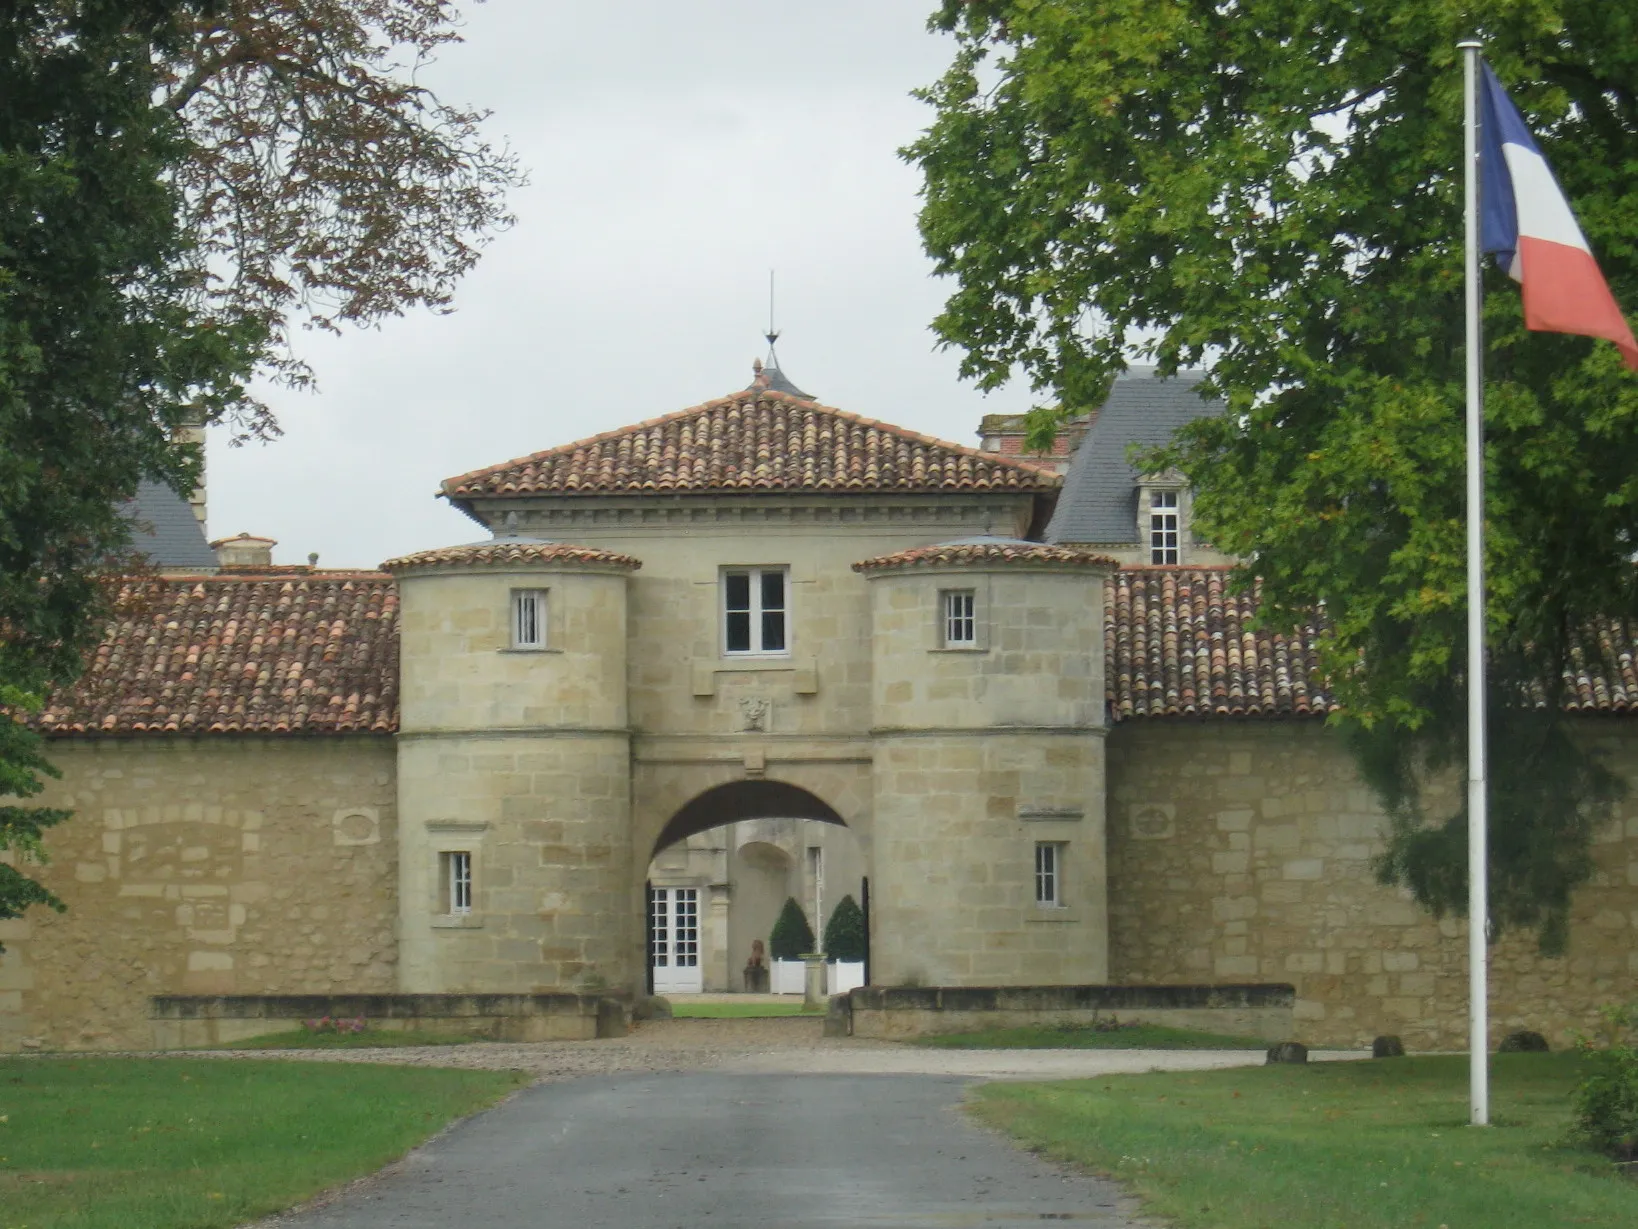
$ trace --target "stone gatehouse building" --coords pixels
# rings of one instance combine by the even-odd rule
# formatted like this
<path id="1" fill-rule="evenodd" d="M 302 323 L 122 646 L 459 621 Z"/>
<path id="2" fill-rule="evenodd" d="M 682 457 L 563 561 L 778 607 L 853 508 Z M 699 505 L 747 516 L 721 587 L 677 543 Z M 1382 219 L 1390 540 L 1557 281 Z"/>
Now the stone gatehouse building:
<path id="1" fill-rule="evenodd" d="M 131 588 L 82 685 L 41 717 L 64 776 L 43 799 L 77 813 L 48 837 L 52 862 L 37 872 L 71 907 L 0 924 L 0 1049 L 146 1045 L 148 1000 L 158 994 L 642 990 L 656 961 L 698 969 L 698 985 L 728 988 L 786 894 L 820 914 L 868 884 L 872 981 L 885 985 L 1291 982 L 1304 1040 L 1349 1045 L 1392 1031 L 1414 1046 L 1459 1046 L 1465 1034 L 1465 925 L 1434 920 L 1371 875 L 1382 817 L 1322 720 L 1330 708 L 1306 635 L 1249 630 L 1253 599 L 1230 593 L 1226 561 L 1189 536 L 1187 490 L 1176 475 L 1136 473 L 1125 450 L 1212 409 L 1183 381 L 1128 378 L 1085 424 L 1069 467 L 1018 456 L 1005 423 L 987 423 L 983 448 L 961 447 L 823 406 L 769 368 L 748 389 L 698 407 L 446 480 L 442 497 L 482 527 L 475 544 L 414 553 L 362 572 L 274 566 L 250 538 L 217 542 L 219 567 L 190 558 Z M 1598 836 L 1595 880 L 1579 895 L 1569 952 L 1549 960 L 1510 936 L 1495 953 L 1493 1021 L 1562 1035 L 1638 984 L 1638 804 Z M 1624 771 L 1638 761 L 1630 654 L 1620 674 L 1576 679 L 1585 732 Z"/>

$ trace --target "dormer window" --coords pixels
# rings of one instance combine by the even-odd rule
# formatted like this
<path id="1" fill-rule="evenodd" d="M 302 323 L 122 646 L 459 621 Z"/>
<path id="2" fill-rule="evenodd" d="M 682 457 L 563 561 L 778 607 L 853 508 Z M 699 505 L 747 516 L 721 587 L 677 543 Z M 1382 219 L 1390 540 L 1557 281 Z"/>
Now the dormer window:
<path id="1" fill-rule="evenodd" d="M 1181 537 L 1181 522 L 1180 496 L 1177 490 L 1150 489 L 1148 493 L 1149 501 L 1149 538 L 1151 565 L 1174 565 L 1180 563 Z"/>

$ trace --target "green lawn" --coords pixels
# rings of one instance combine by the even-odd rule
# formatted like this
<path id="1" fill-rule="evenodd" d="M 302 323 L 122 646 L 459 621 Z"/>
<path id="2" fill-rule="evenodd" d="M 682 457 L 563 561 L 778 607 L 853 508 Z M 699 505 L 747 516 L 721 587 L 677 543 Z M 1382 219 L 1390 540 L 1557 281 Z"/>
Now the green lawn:
<path id="1" fill-rule="evenodd" d="M 1627 1229 L 1638 1224 L 1638 1185 L 1604 1158 L 1566 1144 L 1569 1094 L 1581 1063 L 1578 1054 L 1502 1055 L 1493 1060 L 1492 1128 L 1467 1127 L 1467 1064 L 1462 1056 L 1274 1066 L 1204 1073 L 1153 1074 L 1044 1085 L 994 1084 L 979 1089 L 971 1108 L 978 1118 L 1008 1131 L 1031 1148 L 1117 1178 L 1144 1201 L 1146 1211 L 1182 1229 L 1566 1229 L 1575 1225 Z"/>
<path id="2" fill-rule="evenodd" d="M 939 1048 L 985 1049 L 1044 1048 L 1069 1049 L 1239 1049 L 1266 1050 L 1270 1043 L 1259 1039 L 1194 1031 L 1143 1024 L 1102 1029 L 1086 1025 L 1036 1026 L 914 1038 L 914 1044 Z"/>
<path id="3" fill-rule="evenodd" d="M 526 1080 L 515 1073 L 324 1063 L 169 1059 L 0 1059 L 0 1229 L 205 1229 L 232 1226 L 295 1204 L 323 1189 L 378 1169 L 456 1118 L 491 1105 Z"/>
<path id="4" fill-rule="evenodd" d="M 725 1018 L 759 1018 L 821 1015 L 825 1009 L 804 1010 L 800 1000 L 772 1003 L 746 1002 L 690 1002 L 672 1000 L 674 1018 L 720 1019 Z"/>
<path id="5" fill-rule="evenodd" d="M 357 1049 L 460 1045 L 493 1039 L 461 1034 L 447 1034 L 428 1032 L 368 1029 L 361 1033 L 321 1033 L 299 1029 L 265 1034 L 209 1048 L 218 1049 Z"/>

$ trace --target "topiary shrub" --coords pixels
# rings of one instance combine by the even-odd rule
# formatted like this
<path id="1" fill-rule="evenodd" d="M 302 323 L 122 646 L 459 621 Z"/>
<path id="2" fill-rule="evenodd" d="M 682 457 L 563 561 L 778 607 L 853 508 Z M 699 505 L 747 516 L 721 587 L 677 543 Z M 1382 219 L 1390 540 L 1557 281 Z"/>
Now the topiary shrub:
<path id="1" fill-rule="evenodd" d="M 1609 1026 L 1609 1045 L 1605 1048 L 1595 1048 L 1585 1041 L 1580 1044 L 1588 1062 L 1589 1072 L 1572 1095 L 1576 1133 L 1582 1140 L 1620 1162 L 1638 1161 L 1638 1003 L 1627 1007 L 1608 1007 L 1602 1012 Z"/>
<path id="2" fill-rule="evenodd" d="M 772 958 L 778 960 L 794 960 L 814 950 L 814 935 L 801 907 L 794 898 L 788 898 L 772 929 L 769 940 L 769 951 Z"/>
<path id="3" fill-rule="evenodd" d="M 824 952 L 834 960 L 846 962 L 862 962 L 865 958 L 867 942 L 865 919 L 863 911 L 851 895 L 845 895 L 835 908 L 824 930 Z"/>

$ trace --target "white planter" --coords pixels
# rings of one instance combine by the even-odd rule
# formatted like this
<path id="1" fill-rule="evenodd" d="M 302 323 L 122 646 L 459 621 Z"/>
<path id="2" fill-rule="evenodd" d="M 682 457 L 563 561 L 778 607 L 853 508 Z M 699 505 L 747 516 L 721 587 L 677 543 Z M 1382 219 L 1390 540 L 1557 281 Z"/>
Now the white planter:
<path id="1" fill-rule="evenodd" d="M 805 990 L 805 963 L 800 960 L 785 960 L 775 959 L 770 962 L 770 992 L 776 994 L 788 994 L 803 995 Z"/>
<path id="2" fill-rule="evenodd" d="M 865 983 L 863 962 L 844 962 L 838 961 L 828 964 L 829 995 L 843 994 L 856 988 L 862 987 Z"/>

